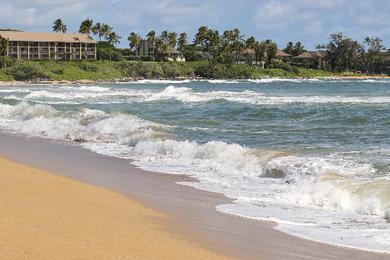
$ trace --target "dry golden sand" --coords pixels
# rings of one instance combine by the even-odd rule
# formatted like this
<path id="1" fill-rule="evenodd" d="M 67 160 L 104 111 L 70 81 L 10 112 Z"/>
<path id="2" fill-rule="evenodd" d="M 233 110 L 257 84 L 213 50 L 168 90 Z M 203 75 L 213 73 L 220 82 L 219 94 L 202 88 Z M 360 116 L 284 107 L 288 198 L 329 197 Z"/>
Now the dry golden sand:
<path id="1" fill-rule="evenodd" d="M 84 184 L 4 159 L 0 157 L 0 259 L 208 259 L 225 258 L 208 251 L 188 239 L 174 232 L 169 232 L 169 226 L 161 227 L 161 222 L 165 222 L 168 217 L 156 211 L 147 208 L 142 205 L 114 192 L 90 185 Z"/>

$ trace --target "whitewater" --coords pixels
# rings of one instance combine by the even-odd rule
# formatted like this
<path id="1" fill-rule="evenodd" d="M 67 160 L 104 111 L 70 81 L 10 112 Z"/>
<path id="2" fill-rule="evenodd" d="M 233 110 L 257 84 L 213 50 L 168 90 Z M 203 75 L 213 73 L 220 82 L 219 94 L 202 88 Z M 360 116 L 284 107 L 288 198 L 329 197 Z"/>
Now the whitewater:
<path id="1" fill-rule="evenodd" d="M 180 184 L 223 194 L 232 199 L 233 203 L 217 206 L 216 210 L 249 218 L 278 223 L 276 229 L 297 236 L 337 245 L 390 253 L 390 125 L 390 80 L 280 79 L 260 79 L 256 80 L 196 80 L 174 81 L 146 80 L 137 82 L 103 83 L 96 85 L 47 85 L 31 84 L 10 86 L 0 84 L 0 130 L 9 133 L 74 143 L 97 153 L 127 159 L 142 169 L 171 174 L 185 174 L 195 179 Z"/>

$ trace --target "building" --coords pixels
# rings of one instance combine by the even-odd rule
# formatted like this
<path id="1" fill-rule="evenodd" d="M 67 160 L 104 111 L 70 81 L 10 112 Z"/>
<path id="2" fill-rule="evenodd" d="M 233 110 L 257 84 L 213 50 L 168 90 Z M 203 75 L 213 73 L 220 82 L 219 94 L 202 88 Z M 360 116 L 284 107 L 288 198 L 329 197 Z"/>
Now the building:
<path id="1" fill-rule="evenodd" d="M 328 59 L 328 52 L 326 51 L 306 51 L 301 54 L 292 58 L 302 63 L 314 63 L 315 66 L 319 69 L 325 68 L 328 64 L 327 57 Z"/>
<path id="2" fill-rule="evenodd" d="M 9 41 L 9 45 L 6 53 L 7 57 L 20 60 L 22 59 L 27 60 L 96 60 L 96 42 L 89 35 L 85 34 L 62 33 L 50 32 L 33 32 L 11 31 L 0 31 L 0 36 L 1 36 Z"/>
<path id="3" fill-rule="evenodd" d="M 182 52 L 176 49 L 172 49 L 174 50 L 170 51 L 167 57 L 168 62 L 169 61 L 184 62 L 185 62 L 185 58 Z"/>
<path id="4" fill-rule="evenodd" d="M 134 58 L 139 58 L 142 60 L 163 60 L 180 62 L 184 62 L 185 60 L 183 53 L 176 49 L 173 49 L 169 51 L 166 55 L 162 55 L 157 51 L 156 46 L 152 44 L 149 40 L 142 40 L 139 51 L 139 57 L 138 55 Z"/>
<path id="5" fill-rule="evenodd" d="M 150 58 L 154 59 L 155 57 L 155 44 L 154 44 L 149 40 L 142 40 L 139 55 L 144 58 Z"/>
<path id="6" fill-rule="evenodd" d="M 284 50 L 277 49 L 276 56 L 275 54 L 276 58 L 283 60 L 288 59 L 290 56 L 291 58 L 291 55 L 283 51 Z"/>
<path id="7" fill-rule="evenodd" d="M 254 49 L 248 48 L 240 52 L 233 52 L 232 55 L 233 60 L 238 64 L 258 65 L 259 66 L 264 69 L 265 64 L 265 60 L 267 55 L 265 52 L 263 55 L 263 60 L 261 61 L 256 61 L 256 52 Z M 275 55 L 275 59 L 285 60 L 291 56 L 283 51 L 279 49 L 278 49 Z"/>

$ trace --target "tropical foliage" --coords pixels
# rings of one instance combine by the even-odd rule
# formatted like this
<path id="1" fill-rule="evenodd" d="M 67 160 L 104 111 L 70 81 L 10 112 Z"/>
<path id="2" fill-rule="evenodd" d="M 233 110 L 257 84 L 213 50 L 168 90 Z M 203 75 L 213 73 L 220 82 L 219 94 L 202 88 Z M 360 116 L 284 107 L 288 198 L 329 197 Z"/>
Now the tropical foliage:
<path id="1" fill-rule="evenodd" d="M 368 37 L 360 42 L 346 36 L 342 33 L 331 34 L 327 43 L 315 46 L 324 55 L 319 62 L 315 57 L 304 62 L 297 62 L 301 57 L 310 56 L 301 42 L 288 42 L 283 50 L 289 57 L 277 55 L 280 51 L 276 43 L 270 39 L 257 39 L 253 36 L 245 37 L 238 28 L 235 28 L 221 32 L 207 26 L 200 26 L 191 40 L 186 32 L 177 33 L 172 31 L 165 30 L 158 34 L 153 29 L 143 37 L 140 33 L 133 32 L 128 35 L 129 48 L 123 49 L 117 48 L 121 38 L 110 25 L 99 22 L 95 23 L 89 18 L 81 22 L 78 32 L 94 36 L 98 40 L 97 49 L 98 60 L 105 60 L 118 61 L 123 59 L 145 61 L 163 61 L 172 60 L 172 55 L 182 54 L 187 61 L 203 62 L 202 66 L 194 67 L 195 75 L 206 75 L 210 77 L 218 77 L 222 75 L 229 77 L 236 74 L 231 70 L 240 71 L 244 77 L 254 74 L 246 70 L 248 68 L 281 70 L 286 73 L 298 73 L 298 66 L 316 70 L 323 61 L 322 69 L 337 72 L 358 71 L 371 74 L 390 72 L 386 65 L 387 56 L 390 56 L 379 37 Z M 0 56 L 4 57 L 0 62 L 2 68 L 8 65 L 5 58 L 9 42 L 5 39 L 0 37 Z M 52 29 L 56 32 L 66 33 L 68 29 L 61 19 L 56 19 L 53 23 Z M 148 51 L 141 51 L 147 46 Z M 249 65 L 243 67 L 234 65 Z M 158 75 L 153 72 L 149 75 Z"/>
<path id="2" fill-rule="evenodd" d="M 93 26 L 93 20 L 92 20 L 88 18 L 88 19 L 85 20 L 81 22 L 80 28 L 79 29 L 79 33 L 88 34 L 88 35 L 91 34 Z"/>
<path id="3" fill-rule="evenodd" d="M 58 19 L 54 21 L 53 26 L 53 28 L 52 26 L 54 32 L 60 32 L 65 33 L 67 31 L 67 27 L 63 22 L 61 19 Z"/>

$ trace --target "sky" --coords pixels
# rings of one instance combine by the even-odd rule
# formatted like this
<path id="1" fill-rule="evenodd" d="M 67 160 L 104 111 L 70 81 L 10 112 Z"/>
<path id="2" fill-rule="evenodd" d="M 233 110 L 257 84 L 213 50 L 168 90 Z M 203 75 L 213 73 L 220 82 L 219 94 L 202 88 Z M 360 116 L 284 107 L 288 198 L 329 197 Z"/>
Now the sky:
<path id="1" fill-rule="evenodd" d="M 342 32 L 346 35 L 360 41 L 369 36 L 377 36 L 383 39 L 385 45 L 390 48 L 390 20 L 387 16 L 390 12 L 390 1 L 386 0 L 15 0 L 14 0 L 0 0 L 0 28 L 14 28 L 26 31 L 51 31 L 54 19 L 61 18 L 68 27 L 69 31 L 76 32 L 81 21 L 89 17 L 95 22 L 100 22 L 110 24 L 118 34 L 122 36 L 120 47 L 128 47 L 127 36 L 133 31 L 145 36 L 149 30 L 154 30 L 159 33 L 164 30 L 175 31 L 179 33 L 183 31 L 187 32 L 191 39 L 198 28 L 204 24 L 221 32 L 227 29 L 239 28 L 246 37 L 253 36 L 260 40 L 273 39 L 280 47 L 284 47 L 289 41 L 301 41 L 307 49 L 313 49 L 316 44 L 326 43 L 331 33 Z"/>

